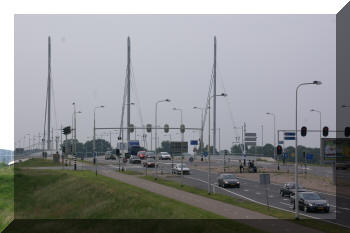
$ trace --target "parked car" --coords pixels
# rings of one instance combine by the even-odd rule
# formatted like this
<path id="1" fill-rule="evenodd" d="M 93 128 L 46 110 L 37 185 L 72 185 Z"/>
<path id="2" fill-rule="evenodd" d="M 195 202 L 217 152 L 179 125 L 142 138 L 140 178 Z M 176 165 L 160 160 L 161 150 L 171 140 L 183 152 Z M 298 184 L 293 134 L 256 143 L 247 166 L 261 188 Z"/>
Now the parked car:
<path id="1" fill-rule="evenodd" d="M 147 158 L 151 158 L 155 159 L 155 152 L 153 151 L 148 151 L 145 153 L 145 157 Z"/>
<path id="2" fill-rule="evenodd" d="M 160 152 L 159 157 L 160 160 L 171 160 L 171 155 L 167 152 Z"/>
<path id="3" fill-rule="evenodd" d="M 134 164 L 141 164 L 141 160 L 138 156 L 132 155 L 131 155 L 129 159 L 129 163 Z"/>
<path id="4" fill-rule="evenodd" d="M 137 156 L 141 159 L 145 159 L 146 157 L 146 151 L 139 151 L 137 154 Z"/>
<path id="5" fill-rule="evenodd" d="M 300 192 L 302 193 L 298 193 L 299 203 L 299 208 L 300 210 L 304 210 L 306 212 L 312 212 L 322 211 L 328 213 L 330 209 L 330 206 L 327 200 L 323 200 L 316 192 Z M 295 195 L 290 197 L 292 198 L 294 202 L 293 209 L 295 209 Z"/>
<path id="6" fill-rule="evenodd" d="M 218 183 L 219 187 L 224 187 L 222 188 L 229 187 L 235 187 L 240 188 L 240 183 L 238 177 L 233 174 L 227 173 L 223 173 L 218 176 Z"/>
<path id="7" fill-rule="evenodd" d="M 282 197 L 287 196 L 289 196 L 294 195 L 295 191 L 295 183 L 291 182 L 288 182 L 284 184 L 280 189 L 280 193 Z M 307 191 L 307 190 L 303 188 L 303 187 L 299 185 L 298 190 L 298 192 L 303 192 Z"/>
<path id="8" fill-rule="evenodd" d="M 105 160 L 116 160 L 116 156 L 114 154 L 113 155 L 111 151 L 107 151 L 105 155 Z"/>
<path id="9" fill-rule="evenodd" d="M 145 161 L 143 162 L 143 166 L 148 168 L 149 167 L 155 167 L 155 159 L 153 158 L 149 158 L 145 159 Z"/>
<path id="10" fill-rule="evenodd" d="M 172 174 L 181 174 L 181 171 L 182 169 L 183 174 L 190 174 L 190 170 L 184 162 L 182 168 L 181 170 L 181 166 L 181 163 L 177 163 L 176 165 L 175 163 L 172 169 Z"/>

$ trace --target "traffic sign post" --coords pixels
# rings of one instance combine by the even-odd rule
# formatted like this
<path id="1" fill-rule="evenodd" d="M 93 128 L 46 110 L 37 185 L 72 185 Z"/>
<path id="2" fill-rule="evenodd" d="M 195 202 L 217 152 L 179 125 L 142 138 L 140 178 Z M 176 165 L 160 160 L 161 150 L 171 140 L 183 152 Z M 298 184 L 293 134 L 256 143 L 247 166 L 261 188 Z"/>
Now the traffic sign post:
<path id="1" fill-rule="evenodd" d="M 269 209 L 269 205 L 268 192 L 267 185 L 270 184 L 270 174 L 268 174 L 264 173 L 266 174 L 260 174 L 260 183 L 261 185 L 265 185 L 266 201 L 268 209 Z"/>

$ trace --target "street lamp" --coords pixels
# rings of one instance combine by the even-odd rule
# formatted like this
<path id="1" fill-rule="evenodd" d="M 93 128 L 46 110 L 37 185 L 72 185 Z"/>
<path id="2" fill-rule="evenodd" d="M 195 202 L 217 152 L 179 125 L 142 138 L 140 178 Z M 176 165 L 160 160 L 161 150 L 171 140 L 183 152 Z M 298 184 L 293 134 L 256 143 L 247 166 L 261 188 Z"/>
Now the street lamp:
<path id="1" fill-rule="evenodd" d="M 182 144 L 184 140 L 184 133 L 181 132 L 181 156 L 180 154 L 181 158 L 181 186 L 183 186 L 183 159 L 182 148 Z M 180 113 L 181 119 L 181 126 L 183 123 L 183 110 L 179 108 L 175 108 L 174 106 L 173 110 L 176 111 L 180 111 L 181 115 Z"/>
<path id="2" fill-rule="evenodd" d="M 314 82 L 306 83 L 302 83 L 297 86 L 296 91 L 296 96 L 295 115 L 295 216 L 297 220 L 299 217 L 299 207 L 298 188 L 298 139 L 298 117 L 297 113 L 298 107 L 298 91 L 301 86 L 308 85 L 320 85 L 323 83 L 320 81 L 312 81 Z"/>
<path id="3" fill-rule="evenodd" d="M 273 141 L 274 139 L 273 145 L 274 143 L 274 158 L 276 161 L 276 117 L 274 113 L 267 112 L 266 114 L 269 115 L 273 116 L 274 124 L 273 132 L 274 136 L 273 139 L 274 137 Z M 278 163 L 277 171 L 278 169 L 279 171 L 279 160 L 277 157 Z"/>
<path id="4" fill-rule="evenodd" d="M 96 109 L 102 108 L 106 107 L 103 105 L 99 105 L 101 106 L 96 106 L 94 109 L 94 121 L 93 136 L 93 161 L 95 165 L 96 173 L 97 176 L 97 166 L 96 151 L 95 152 L 96 148 L 95 142 L 96 136 L 96 124 L 95 126 L 96 121 L 95 119 L 96 113 Z"/>
<path id="5" fill-rule="evenodd" d="M 211 170 L 210 164 L 211 166 L 210 159 L 210 136 L 211 132 L 210 125 L 210 103 L 212 98 L 217 96 L 221 96 L 225 97 L 228 95 L 225 93 L 220 93 L 222 94 L 211 96 L 209 99 L 208 111 L 209 115 L 208 120 L 208 152 L 208 193 L 210 196 L 211 190 L 211 184 L 210 177 L 211 173 L 210 168 Z M 214 145 L 212 154 L 213 152 L 214 154 L 215 146 L 216 145 Z"/>
<path id="6" fill-rule="evenodd" d="M 155 161 L 156 174 L 155 179 L 159 178 L 158 177 L 158 173 L 157 175 L 158 170 L 158 166 L 157 161 L 158 161 L 157 148 L 157 112 L 158 104 L 164 102 L 170 102 L 170 99 L 162 99 L 164 100 L 160 100 L 156 102 L 155 107 L 155 147 L 156 163 Z"/>

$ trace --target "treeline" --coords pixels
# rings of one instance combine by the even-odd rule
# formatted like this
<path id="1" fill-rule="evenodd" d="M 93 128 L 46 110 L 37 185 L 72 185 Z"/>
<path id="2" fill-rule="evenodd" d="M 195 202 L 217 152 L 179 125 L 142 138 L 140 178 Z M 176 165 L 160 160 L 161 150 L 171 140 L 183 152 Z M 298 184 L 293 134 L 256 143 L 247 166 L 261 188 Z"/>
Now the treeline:
<path id="1" fill-rule="evenodd" d="M 312 155 L 312 159 L 306 162 L 315 163 L 319 163 L 320 159 L 320 149 L 318 148 L 312 148 L 299 145 L 298 148 L 298 160 L 302 162 L 306 159 L 308 154 Z M 266 144 L 262 147 L 263 146 L 250 146 L 247 150 L 247 154 L 254 155 L 258 155 L 268 157 L 273 157 L 274 153 L 274 146 L 271 144 Z M 280 156 L 276 157 L 282 161 L 284 158 L 286 162 L 291 162 L 295 161 L 295 147 L 291 146 L 287 146 L 289 147 L 284 148 L 283 146 L 283 150 L 285 155 L 278 155 Z M 240 145 L 235 145 L 231 147 L 231 153 L 234 154 L 240 154 L 242 153 Z"/>

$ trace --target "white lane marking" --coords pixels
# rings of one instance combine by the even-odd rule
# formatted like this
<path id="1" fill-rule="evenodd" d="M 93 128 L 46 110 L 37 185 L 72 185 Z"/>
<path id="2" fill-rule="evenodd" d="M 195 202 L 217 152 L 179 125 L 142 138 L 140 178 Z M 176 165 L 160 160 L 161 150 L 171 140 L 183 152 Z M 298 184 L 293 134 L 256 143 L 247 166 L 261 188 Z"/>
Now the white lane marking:
<path id="1" fill-rule="evenodd" d="M 257 195 L 258 195 L 262 194 L 259 192 L 254 193 Z"/>
<path id="2" fill-rule="evenodd" d="M 244 189 L 245 193 L 246 192 L 250 191 L 248 189 Z"/>
<path id="3" fill-rule="evenodd" d="M 287 203 L 281 202 L 278 203 L 286 205 L 290 207 L 293 205 Z"/>
<path id="4" fill-rule="evenodd" d="M 290 199 L 283 199 L 284 201 L 288 201 Z"/>

